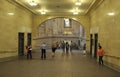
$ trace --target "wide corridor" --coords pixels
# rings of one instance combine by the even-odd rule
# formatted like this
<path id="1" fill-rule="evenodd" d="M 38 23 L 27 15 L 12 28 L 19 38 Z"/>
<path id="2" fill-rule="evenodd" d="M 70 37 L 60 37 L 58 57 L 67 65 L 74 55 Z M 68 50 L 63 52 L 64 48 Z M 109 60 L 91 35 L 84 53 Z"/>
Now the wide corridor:
<path id="1" fill-rule="evenodd" d="M 49 51 L 47 52 L 47 56 L 46 60 L 41 60 L 40 57 L 40 52 L 37 52 L 33 53 L 33 59 L 29 60 L 26 59 L 26 55 L 24 58 L 16 60 L 11 61 L 3 62 L 0 63 L 0 77 L 120 77 L 120 73 L 109 68 L 103 65 L 104 66 L 100 66 L 97 61 L 92 58 L 88 57 L 90 56 L 84 55 L 80 52 L 82 51 L 74 50 L 72 54 L 70 53 L 67 55 L 62 53 L 62 50 L 57 50 L 54 58 L 52 57 L 51 56 L 51 52 Z"/>

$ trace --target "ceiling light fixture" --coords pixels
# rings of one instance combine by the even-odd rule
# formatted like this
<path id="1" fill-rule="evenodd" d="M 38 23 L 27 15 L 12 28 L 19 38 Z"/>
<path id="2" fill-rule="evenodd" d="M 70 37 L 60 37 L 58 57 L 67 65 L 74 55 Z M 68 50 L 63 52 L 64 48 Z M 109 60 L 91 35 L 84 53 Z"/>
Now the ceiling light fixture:
<path id="1" fill-rule="evenodd" d="M 37 3 L 36 2 L 32 0 L 32 1 L 29 2 L 29 5 L 32 6 L 37 6 Z"/>
<path id="2" fill-rule="evenodd" d="M 78 7 L 76 7 L 76 8 L 73 12 L 74 15 L 77 15 L 78 13 Z"/>
<path id="3" fill-rule="evenodd" d="M 75 4 L 76 6 L 80 6 L 81 5 L 81 1 L 77 0 Z"/>
<path id="4" fill-rule="evenodd" d="M 15 14 L 11 12 L 6 14 L 9 14 L 7 15 L 13 16 Z"/>
<path id="5" fill-rule="evenodd" d="M 41 14 L 45 14 L 47 13 L 43 10 L 42 12 L 41 10 Z"/>
<path id="6" fill-rule="evenodd" d="M 74 11 L 73 14 L 76 15 L 79 13 L 76 11 Z"/>

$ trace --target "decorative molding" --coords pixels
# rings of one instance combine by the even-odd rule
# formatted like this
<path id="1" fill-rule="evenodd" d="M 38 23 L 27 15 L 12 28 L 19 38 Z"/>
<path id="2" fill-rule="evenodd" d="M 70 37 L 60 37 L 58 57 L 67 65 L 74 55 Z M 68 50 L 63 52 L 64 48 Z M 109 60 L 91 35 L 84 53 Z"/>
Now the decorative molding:
<path id="1" fill-rule="evenodd" d="M 0 53 L 16 53 L 18 51 L 0 51 Z"/>
<path id="2" fill-rule="evenodd" d="M 117 59 L 120 59 L 120 57 L 116 56 L 108 55 L 104 55 L 105 57 L 109 57 Z"/>

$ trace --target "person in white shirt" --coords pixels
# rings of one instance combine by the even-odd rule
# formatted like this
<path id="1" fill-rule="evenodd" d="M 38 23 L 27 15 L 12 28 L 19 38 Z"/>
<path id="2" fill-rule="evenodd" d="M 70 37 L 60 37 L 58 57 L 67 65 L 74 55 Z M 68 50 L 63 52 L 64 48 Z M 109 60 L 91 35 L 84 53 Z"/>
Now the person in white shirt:
<path id="1" fill-rule="evenodd" d="M 44 42 L 41 46 L 41 59 L 46 59 L 46 44 Z"/>

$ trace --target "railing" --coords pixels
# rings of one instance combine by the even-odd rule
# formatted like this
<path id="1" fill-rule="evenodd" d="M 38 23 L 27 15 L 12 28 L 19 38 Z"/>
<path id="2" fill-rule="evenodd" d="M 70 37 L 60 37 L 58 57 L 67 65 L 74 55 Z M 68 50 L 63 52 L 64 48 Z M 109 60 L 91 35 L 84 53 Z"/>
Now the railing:
<path id="1" fill-rule="evenodd" d="M 106 55 L 103 56 L 114 58 L 119 59 L 120 59 L 120 57 L 118 56 Z"/>
<path id="2" fill-rule="evenodd" d="M 78 36 L 72 35 L 55 35 L 53 36 L 48 36 L 35 38 L 33 40 L 43 39 L 54 38 L 80 38 Z"/>

